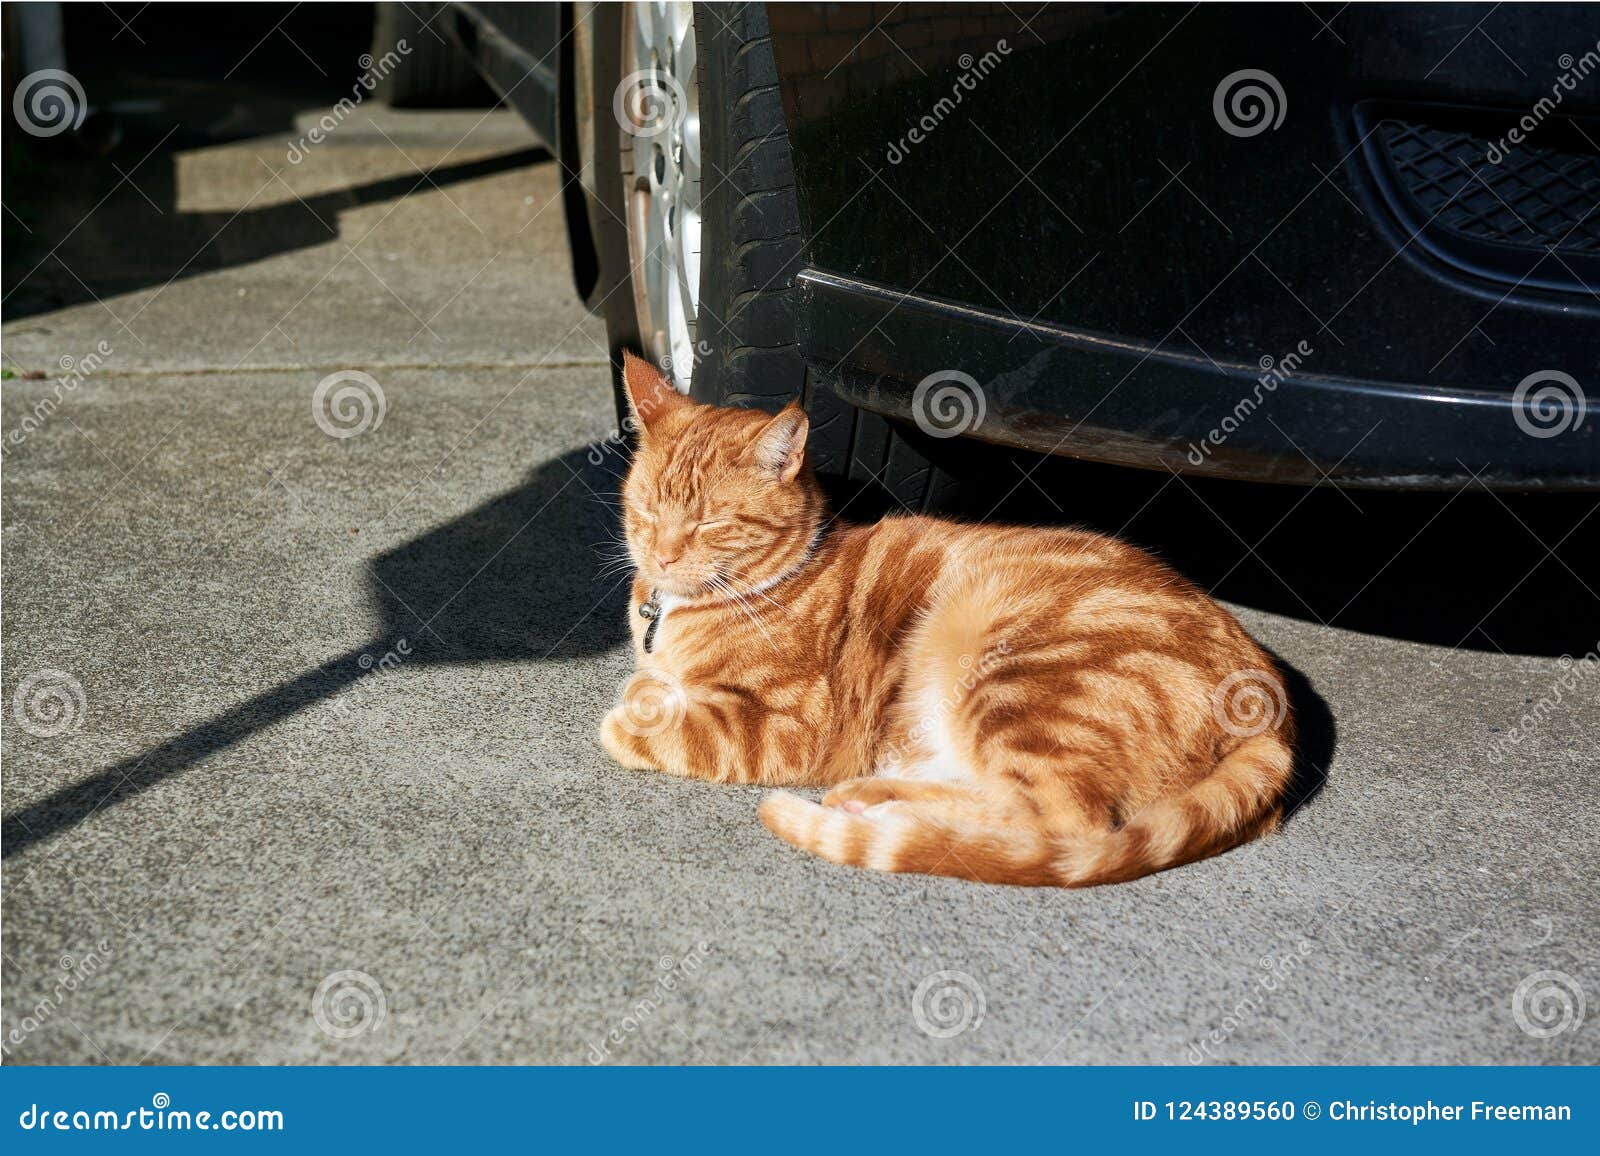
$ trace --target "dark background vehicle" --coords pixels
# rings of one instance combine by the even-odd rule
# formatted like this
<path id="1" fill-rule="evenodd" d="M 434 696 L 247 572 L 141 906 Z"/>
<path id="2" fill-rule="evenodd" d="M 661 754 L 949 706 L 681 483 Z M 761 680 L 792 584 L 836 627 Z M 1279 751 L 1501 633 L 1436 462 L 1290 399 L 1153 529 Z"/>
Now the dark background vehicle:
<path id="1" fill-rule="evenodd" d="M 1458 236 L 1394 233 L 1349 146 L 1325 158 L 1286 145 L 1312 129 L 1330 138 L 1360 104 L 1306 104 L 1311 63 L 1274 64 L 1293 53 L 1352 76 L 1415 46 L 1403 27 L 1388 45 L 1367 23 L 1396 8 L 1267 14 L 1226 8 L 1077 10 L 1063 31 L 1055 7 L 959 8 L 988 49 L 970 52 L 970 90 L 922 59 L 946 9 L 912 9 L 925 23 L 894 24 L 906 8 L 877 10 L 852 34 L 784 31 L 804 14 L 858 21 L 854 7 L 773 8 L 780 26 L 760 34 L 761 7 L 672 9 L 717 35 L 695 46 L 682 103 L 703 174 L 692 352 L 676 359 L 630 264 L 629 219 L 650 255 L 669 251 L 627 210 L 652 183 L 654 139 L 620 129 L 623 8 L 546 5 L 404 7 L 404 26 L 373 5 L 65 6 L 63 54 L 92 97 L 80 131 L 41 140 L 6 122 L 7 322 L 325 244 L 344 207 L 397 200 L 488 171 L 558 171 L 576 291 L 606 320 L 612 350 L 649 348 L 701 397 L 771 407 L 800 395 L 813 416 L 812 450 L 842 516 L 862 520 L 906 507 L 1001 521 L 1070 521 L 1139 542 L 1227 601 L 1375 633 L 1522 653 L 1586 653 L 1595 638 L 1595 515 L 1595 299 L 1543 284 L 1575 272 L 1589 287 L 1596 163 L 1588 121 L 1561 121 L 1600 78 L 1582 44 L 1596 18 L 1580 8 L 1458 8 L 1458 27 L 1426 26 L 1440 66 L 1426 82 L 1469 87 L 1465 72 L 1537 75 L 1528 24 L 1574 28 L 1570 91 L 1525 142 L 1577 149 L 1521 201 L 1507 188 L 1505 162 L 1433 194 L 1433 206 L 1512 204 L 1528 223 L 1580 217 L 1565 247 L 1533 254 L 1512 281 L 1446 279 L 1424 247 Z M 472 107 L 445 114 L 476 124 L 500 90 L 551 151 L 513 132 L 497 156 L 444 162 L 295 202 L 209 212 L 182 211 L 178 176 L 187 152 L 266 137 L 286 150 L 403 37 L 410 49 L 363 100 Z M 1220 83 L 1260 46 L 1286 98 L 1282 123 L 1246 138 L 1224 130 L 1213 103 Z M 984 400 L 983 419 L 952 438 L 925 433 L 912 404 L 919 383 L 942 371 L 930 416 L 961 428 L 963 395 Z M 505 317 L 537 315 L 550 271 L 506 266 Z M 848 62 L 804 75 L 795 44 Z M 1348 82 L 1355 96 L 1399 100 L 1398 86 Z M 1241 53 L 1214 66 L 1166 53 L 1179 40 L 1191 54 Z M 23 16 L 44 5 L 5 7 L 8 47 Z M 1534 379 L 1538 406 L 1512 404 L 1519 384 Z M 1066 84 L 1071 70 L 1100 70 L 1086 91 Z M 1264 389 L 1262 357 L 1292 379 Z M 1165 90 L 1192 91 L 1204 71 L 1198 111 Z"/>
<path id="2" fill-rule="evenodd" d="M 578 291 L 606 316 L 613 347 L 645 347 L 699 398 L 768 406 L 801 396 L 814 414 L 813 451 L 824 468 L 879 482 L 908 506 L 937 501 L 939 484 L 974 469 L 970 439 L 1112 463 L 1260 480 L 1402 488 L 1589 488 L 1600 484 L 1600 440 L 1586 406 L 1600 373 L 1600 7 L 1520 5 L 1487 27 L 1488 5 L 1362 5 L 1323 14 L 1306 5 L 526 5 L 489 3 L 405 8 L 449 37 L 547 142 L 571 174 L 567 206 Z"/>

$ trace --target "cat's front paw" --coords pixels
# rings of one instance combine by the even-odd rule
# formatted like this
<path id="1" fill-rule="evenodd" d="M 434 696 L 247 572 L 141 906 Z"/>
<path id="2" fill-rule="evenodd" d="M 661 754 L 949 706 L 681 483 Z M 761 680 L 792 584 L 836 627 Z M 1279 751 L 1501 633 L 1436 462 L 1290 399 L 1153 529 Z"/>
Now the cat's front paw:
<path id="1" fill-rule="evenodd" d="M 625 706 L 614 707 L 605 717 L 600 727 L 599 736 L 601 744 L 616 762 L 629 769 L 642 770 L 657 769 L 644 752 L 644 744 L 637 734 L 637 726 L 631 725 L 629 712 Z"/>

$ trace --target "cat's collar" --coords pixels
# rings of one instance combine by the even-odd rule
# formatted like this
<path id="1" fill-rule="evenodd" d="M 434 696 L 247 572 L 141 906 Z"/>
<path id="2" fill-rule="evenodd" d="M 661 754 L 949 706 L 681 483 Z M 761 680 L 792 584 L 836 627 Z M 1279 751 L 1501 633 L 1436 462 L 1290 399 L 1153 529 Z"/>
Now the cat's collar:
<path id="1" fill-rule="evenodd" d="M 655 635 L 661 619 L 661 596 L 658 589 L 652 588 L 646 601 L 642 602 L 638 611 L 639 615 L 648 621 L 643 640 L 643 648 L 647 654 L 652 652 Z"/>
<path id="2" fill-rule="evenodd" d="M 647 654 L 652 652 L 656 634 L 664 614 L 661 591 L 657 588 L 651 588 L 647 598 L 638 608 L 638 614 L 648 622 L 643 641 L 643 648 Z M 822 537 L 825 526 L 819 526 L 814 532 L 803 557 L 795 566 L 745 591 L 743 596 L 760 595 L 796 574 L 810 561 Z"/>

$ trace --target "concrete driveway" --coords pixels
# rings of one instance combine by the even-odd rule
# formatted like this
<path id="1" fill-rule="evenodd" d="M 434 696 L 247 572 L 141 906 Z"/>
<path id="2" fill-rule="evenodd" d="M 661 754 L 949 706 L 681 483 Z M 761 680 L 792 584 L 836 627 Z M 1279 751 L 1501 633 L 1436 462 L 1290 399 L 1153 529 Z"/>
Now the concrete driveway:
<path id="1" fill-rule="evenodd" d="M 349 120 L 298 164 L 287 163 L 282 132 L 218 143 L 177 138 L 112 170 L 89 160 L 6 180 L 25 233 L 8 234 L 4 339 L 4 1060 L 17 1063 L 1592 1062 L 1600 1059 L 1596 810 L 1600 687 L 1592 654 L 1600 629 L 1593 502 L 1469 493 L 1419 497 L 1280 491 L 1052 466 L 996 516 L 1069 518 L 1121 530 L 1215 587 L 1253 631 L 1298 671 L 1309 730 L 1304 802 L 1281 835 L 1211 861 L 1125 885 L 1072 894 L 853 872 L 804 857 L 768 836 L 754 817 L 760 793 L 629 773 L 609 764 L 592 733 L 628 672 L 621 589 L 597 577 L 618 469 L 602 328 L 573 298 L 555 172 L 510 113 L 399 114 L 377 108 Z"/>

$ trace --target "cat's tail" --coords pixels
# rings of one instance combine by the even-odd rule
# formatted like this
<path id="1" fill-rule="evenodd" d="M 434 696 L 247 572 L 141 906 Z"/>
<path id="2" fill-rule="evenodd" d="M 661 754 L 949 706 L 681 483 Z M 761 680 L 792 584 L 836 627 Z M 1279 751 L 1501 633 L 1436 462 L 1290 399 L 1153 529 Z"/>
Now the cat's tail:
<path id="1" fill-rule="evenodd" d="M 982 882 L 1040 886 L 1079 887 L 1125 881 L 1215 855 L 1274 829 L 1292 773 L 1293 750 L 1283 734 L 1274 730 L 1248 739 L 1219 762 L 1211 773 L 1187 789 L 1147 805 L 1116 830 L 1064 837 L 1027 825 L 998 827 L 960 821 L 947 807 L 919 814 L 919 804 L 911 801 L 880 804 L 860 814 L 822 806 L 784 791 L 764 799 L 759 812 L 765 825 L 785 841 L 833 862 L 885 871 L 948 875 Z"/>

